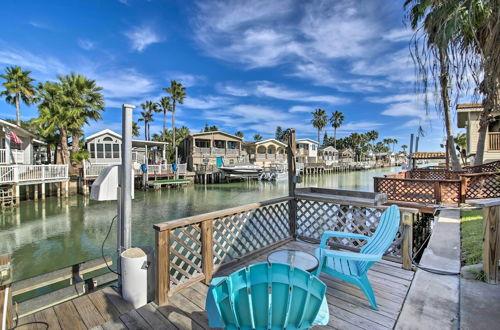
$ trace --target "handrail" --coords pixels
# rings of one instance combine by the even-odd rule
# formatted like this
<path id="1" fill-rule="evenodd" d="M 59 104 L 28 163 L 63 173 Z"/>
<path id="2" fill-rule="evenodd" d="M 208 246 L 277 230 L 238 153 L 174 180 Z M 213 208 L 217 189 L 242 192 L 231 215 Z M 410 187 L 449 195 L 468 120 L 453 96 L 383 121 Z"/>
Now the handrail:
<path id="1" fill-rule="evenodd" d="M 292 200 L 294 197 L 287 196 L 274 199 L 244 205 L 235 207 L 202 214 L 183 218 L 172 221 L 163 222 L 158 224 L 154 224 L 153 228 L 158 231 L 163 231 L 194 224 L 213 219 L 229 215 L 236 213 L 242 212 L 261 207 L 282 202 Z"/>
<path id="2" fill-rule="evenodd" d="M 374 179 L 391 180 L 395 181 L 414 182 L 422 182 L 433 183 L 437 181 L 441 182 L 445 182 L 454 183 L 459 182 L 462 180 L 456 179 L 445 179 L 441 180 L 425 179 L 420 179 L 402 178 L 382 177 L 374 177 Z"/>

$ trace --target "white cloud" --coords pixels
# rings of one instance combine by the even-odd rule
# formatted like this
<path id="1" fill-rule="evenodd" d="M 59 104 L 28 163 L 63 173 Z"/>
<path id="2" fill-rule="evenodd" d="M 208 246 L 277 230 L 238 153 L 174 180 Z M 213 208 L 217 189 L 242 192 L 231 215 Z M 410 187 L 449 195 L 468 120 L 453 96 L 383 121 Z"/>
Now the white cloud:
<path id="1" fill-rule="evenodd" d="M 231 103 L 231 99 L 226 97 L 219 96 L 215 96 L 207 95 L 209 96 L 193 97 L 186 97 L 185 101 L 183 106 L 187 108 L 198 109 L 207 109 L 220 108 L 226 106 Z"/>
<path id="2" fill-rule="evenodd" d="M 144 51 L 146 48 L 152 44 L 161 42 L 163 39 L 155 30 L 152 26 L 146 25 L 136 27 L 129 31 L 125 32 L 126 37 L 130 40 L 131 44 L 133 50 L 140 52 Z"/>
<path id="3" fill-rule="evenodd" d="M 405 28 L 397 28 L 389 31 L 385 33 L 382 37 L 383 39 L 388 40 L 394 42 L 409 42 L 411 39 L 414 33 L 411 29 Z"/>
<path id="4" fill-rule="evenodd" d="M 300 105 L 296 105 L 289 108 L 289 112 L 312 112 L 313 110 L 314 109 L 310 106 Z"/>
<path id="5" fill-rule="evenodd" d="M 166 75 L 168 82 L 170 82 L 170 80 L 176 80 L 176 81 L 181 83 L 185 87 L 191 87 L 197 85 L 201 85 L 205 83 L 207 79 L 204 76 L 200 75 L 186 73 L 178 72 L 167 72 Z"/>
<path id="6" fill-rule="evenodd" d="M 57 58 L 43 54 L 35 54 L 23 49 L 10 47 L 4 44 L 0 44 L 0 63 L 4 65 L 17 65 L 40 74 L 42 79 L 55 79 L 55 75 L 60 74 L 65 74 L 69 71 L 68 67 Z"/>
<path id="7" fill-rule="evenodd" d="M 91 50 L 95 48 L 95 44 L 93 41 L 86 39 L 81 39 L 81 38 L 77 40 L 77 43 L 79 47 L 85 50 Z"/>
<path id="8" fill-rule="evenodd" d="M 351 72 L 358 75 L 373 76 L 381 76 L 393 82 L 402 82 L 407 83 L 415 81 L 415 67 L 407 47 L 406 47 L 395 52 L 367 59 L 358 60 L 353 63 L 351 70 Z"/>
<path id="9" fill-rule="evenodd" d="M 248 88 L 239 87 L 232 84 L 226 83 L 219 83 L 215 85 L 216 89 L 219 93 L 233 96 L 244 97 L 250 95 L 247 89 Z"/>

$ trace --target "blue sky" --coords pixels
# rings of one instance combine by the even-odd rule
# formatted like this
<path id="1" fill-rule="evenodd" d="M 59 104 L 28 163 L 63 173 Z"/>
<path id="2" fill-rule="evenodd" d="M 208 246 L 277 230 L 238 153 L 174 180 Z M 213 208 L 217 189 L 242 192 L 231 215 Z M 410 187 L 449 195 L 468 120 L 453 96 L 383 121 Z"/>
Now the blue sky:
<path id="1" fill-rule="evenodd" d="M 178 107 L 177 122 L 197 132 L 207 123 L 232 133 L 242 130 L 248 140 L 257 132 L 266 138 L 273 137 L 276 126 L 295 127 L 299 137 L 316 138 L 316 130 L 310 125 L 311 113 L 317 107 L 328 111 L 341 110 L 347 119 L 338 132 L 338 136 L 375 129 L 384 137 L 398 138 L 400 144 L 409 144 L 409 133 L 416 133 L 419 124 L 427 132 L 422 142 L 422 150 L 438 150 L 443 134 L 442 121 L 431 108 L 427 114 L 420 95 L 415 92 L 415 73 L 408 46 L 412 33 L 403 24 L 402 1 L 370 0 L 317 1 L 265 0 L 251 1 L 81 0 L 37 1 L 20 0 L 4 2 L 0 23 L 0 66 L 17 65 L 33 71 L 33 77 L 39 81 L 54 80 L 58 74 L 77 72 L 96 80 L 104 89 L 106 104 L 103 120 L 84 128 L 87 135 L 107 127 L 120 132 L 120 107 L 123 102 L 137 105 L 134 118 L 139 118 L 140 104 L 146 100 L 158 100 L 172 78 L 181 82 L 188 88 L 185 104 Z M 0 118 L 15 118 L 15 108 L 1 100 Z M 38 109 L 22 105 L 23 120 L 35 117 Z M 162 114 L 157 114 L 152 125 L 152 133 L 160 131 L 162 124 Z M 332 136 L 334 128 L 328 127 L 327 132 Z"/>

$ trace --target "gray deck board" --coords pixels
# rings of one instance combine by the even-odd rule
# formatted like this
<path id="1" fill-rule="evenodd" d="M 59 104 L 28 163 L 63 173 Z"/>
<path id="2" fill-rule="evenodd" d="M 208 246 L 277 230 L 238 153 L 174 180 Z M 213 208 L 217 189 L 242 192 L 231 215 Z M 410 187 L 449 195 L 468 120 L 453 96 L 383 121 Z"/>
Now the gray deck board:
<path id="1" fill-rule="evenodd" d="M 122 300 L 118 294 L 110 288 L 104 289 L 70 302 L 65 303 L 21 319 L 20 324 L 35 320 L 45 320 L 64 329 L 84 328 L 103 329 L 208 329 L 208 319 L 204 311 L 206 295 L 209 287 L 199 281 L 170 298 L 169 305 L 160 307 L 153 303 L 134 310 L 130 304 Z M 327 292 L 327 300 L 330 311 L 330 321 L 328 326 L 313 329 L 392 329 L 398 317 L 413 278 L 414 273 L 402 269 L 400 264 L 384 260 L 375 264 L 370 270 L 368 274 L 376 295 L 379 311 L 372 310 L 365 296 L 357 287 L 326 275 L 320 277 L 328 287 Z M 249 259 L 218 272 L 215 276 L 225 275 L 244 266 L 259 262 L 265 262 L 268 252 Z M 311 252 L 315 249 L 316 245 L 298 241 L 291 241 L 275 249 L 291 248 Z M 40 324 L 26 324 L 23 329 L 40 329 Z M 92 320 L 92 314 L 97 316 Z"/>

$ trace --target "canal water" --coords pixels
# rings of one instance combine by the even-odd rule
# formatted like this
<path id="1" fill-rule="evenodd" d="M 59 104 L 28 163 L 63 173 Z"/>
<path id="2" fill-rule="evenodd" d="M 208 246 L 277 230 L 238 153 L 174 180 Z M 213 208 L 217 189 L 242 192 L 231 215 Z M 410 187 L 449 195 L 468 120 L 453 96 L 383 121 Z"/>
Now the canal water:
<path id="1" fill-rule="evenodd" d="M 101 256 L 101 245 L 108 231 L 112 219 L 116 214 L 116 202 L 96 202 L 79 195 L 67 198 L 48 197 L 45 201 L 22 201 L 19 207 L 3 210 L 0 214 L 0 254 L 10 253 L 13 261 L 14 279 L 19 280 Z M 203 213 L 283 196 L 287 194 L 287 182 L 262 182 L 252 181 L 209 185 L 193 185 L 183 188 L 154 191 L 135 191 L 135 198 L 132 203 L 132 240 L 134 245 L 154 245 L 154 235 L 153 224 Z M 363 171 L 306 176 L 298 187 L 321 187 L 373 191 L 373 177 L 396 172 L 400 168 L 381 168 Z M 105 245 L 105 254 L 112 254 L 115 248 L 116 240 L 115 224 Z"/>

